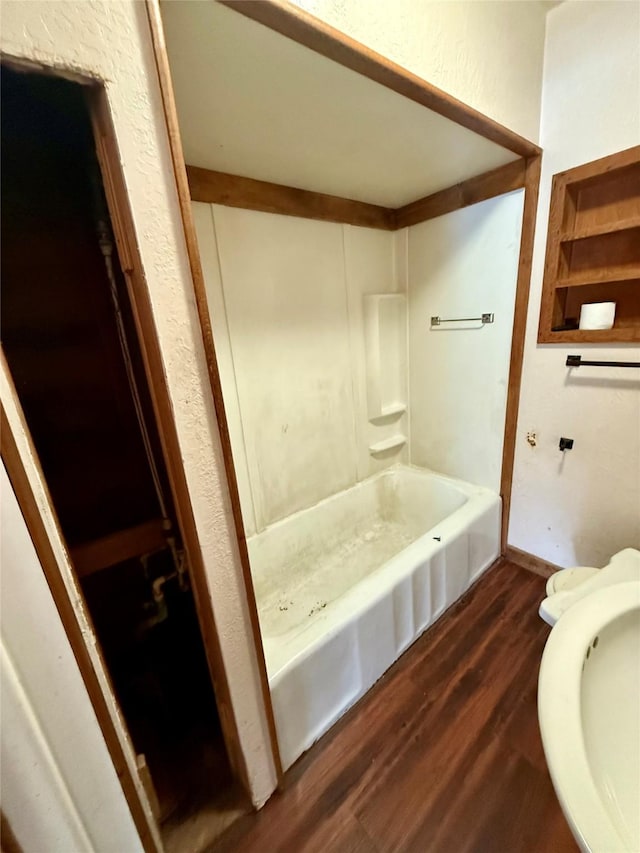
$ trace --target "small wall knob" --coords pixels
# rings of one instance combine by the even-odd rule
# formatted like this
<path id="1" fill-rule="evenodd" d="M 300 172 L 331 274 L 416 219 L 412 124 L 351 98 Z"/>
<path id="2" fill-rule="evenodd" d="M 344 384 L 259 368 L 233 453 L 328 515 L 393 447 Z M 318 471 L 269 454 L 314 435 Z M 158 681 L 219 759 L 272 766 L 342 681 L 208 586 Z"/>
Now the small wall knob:
<path id="1" fill-rule="evenodd" d="M 573 448 L 574 440 L 571 438 L 561 437 L 559 443 L 559 451 L 571 450 Z"/>

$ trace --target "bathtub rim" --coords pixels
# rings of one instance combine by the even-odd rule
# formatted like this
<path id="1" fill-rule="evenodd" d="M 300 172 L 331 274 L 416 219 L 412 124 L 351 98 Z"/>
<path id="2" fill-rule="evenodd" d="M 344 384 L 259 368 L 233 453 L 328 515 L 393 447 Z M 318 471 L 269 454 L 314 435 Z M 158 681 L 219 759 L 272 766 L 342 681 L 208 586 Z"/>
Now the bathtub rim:
<path id="1" fill-rule="evenodd" d="M 501 504 L 501 496 L 486 487 L 468 483 L 432 470 L 402 463 L 397 463 L 341 492 L 324 499 L 312 507 L 304 509 L 270 525 L 269 529 L 282 525 L 353 489 L 364 487 L 384 477 L 403 470 L 445 483 L 464 495 L 466 501 L 451 513 L 346 591 L 313 617 L 281 634 L 269 635 L 261 631 L 270 688 L 276 687 L 292 668 L 299 666 L 323 643 L 329 643 L 349 622 L 381 602 L 397 584 L 409 577 L 419 565 L 437 556 L 463 530 L 470 528 L 473 523 L 496 503 Z M 479 576 L 496 560 L 493 556 L 484 562 L 474 577 Z M 439 618 L 446 607 L 434 617 Z M 437 535 L 441 538 L 436 542 L 433 535 Z"/>
<path id="2" fill-rule="evenodd" d="M 310 506 L 302 508 L 284 517 L 272 522 L 259 531 L 257 531 L 246 537 L 247 545 L 259 537 L 325 505 L 348 492 L 359 490 L 376 481 L 403 470 L 407 470 L 420 476 L 427 475 L 453 487 L 464 494 L 467 499 L 478 493 L 487 493 L 494 495 L 499 494 L 486 487 L 470 483 L 428 468 L 415 465 L 411 463 L 397 462 L 379 471 L 374 473 L 343 490 L 327 496 Z"/>

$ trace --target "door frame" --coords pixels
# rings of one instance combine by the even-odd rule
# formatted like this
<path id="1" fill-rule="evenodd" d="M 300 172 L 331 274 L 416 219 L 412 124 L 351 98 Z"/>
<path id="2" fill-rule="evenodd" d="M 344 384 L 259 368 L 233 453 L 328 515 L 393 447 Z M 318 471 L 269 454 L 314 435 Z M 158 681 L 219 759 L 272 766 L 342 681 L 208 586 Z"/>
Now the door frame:
<path id="1" fill-rule="evenodd" d="M 2 63 L 22 71 L 70 79 L 84 87 L 102 180 L 119 259 L 125 279 L 183 546 L 186 554 L 199 623 L 229 760 L 234 774 L 250 798 L 251 792 L 249 773 L 242 750 L 208 584 L 206 571 L 183 464 L 170 395 L 164 372 L 160 343 L 155 325 L 149 289 L 142 263 L 105 85 L 95 79 L 2 54 Z M 157 853 L 163 849 L 159 828 L 137 768 L 136 756 L 96 637 L 13 381 L 4 353 L 0 347 L 0 453 L 66 633 L 145 851 Z M 244 578 L 254 634 L 247 639 L 254 647 L 261 678 L 263 707 L 269 728 L 272 757 L 280 785 L 282 774 L 272 708 L 252 586 Z"/>
<path id="2" fill-rule="evenodd" d="M 39 461 L 3 351 L 0 351 L 0 454 L 41 566 L 55 606 L 71 648 L 142 844 L 146 853 L 158 853 L 163 849 L 158 825 L 153 814 L 149 799 L 137 772 L 135 751 L 117 702 L 109 674 L 99 646 L 87 607 L 66 546 Z"/>

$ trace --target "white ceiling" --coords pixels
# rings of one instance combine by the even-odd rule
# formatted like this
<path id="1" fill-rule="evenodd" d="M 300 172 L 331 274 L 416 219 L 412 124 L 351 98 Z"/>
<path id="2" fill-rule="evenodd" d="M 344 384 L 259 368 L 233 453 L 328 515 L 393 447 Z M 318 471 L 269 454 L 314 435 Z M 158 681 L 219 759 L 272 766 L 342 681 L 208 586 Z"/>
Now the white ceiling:
<path id="1" fill-rule="evenodd" d="M 516 159 L 517 155 L 402 96 L 211 0 L 183 0 L 161 4 L 186 162 L 191 165 L 392 207 L 397 207 Z"/>

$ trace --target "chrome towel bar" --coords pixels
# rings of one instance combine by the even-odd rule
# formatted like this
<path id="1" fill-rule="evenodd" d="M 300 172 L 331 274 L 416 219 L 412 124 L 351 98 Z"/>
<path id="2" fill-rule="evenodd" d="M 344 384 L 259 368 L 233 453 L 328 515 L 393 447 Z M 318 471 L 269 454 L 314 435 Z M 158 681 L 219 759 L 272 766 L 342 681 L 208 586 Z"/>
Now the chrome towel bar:
<path id="1" fill-rule="evenodd" d="M 445 323 L 464 322 L 470 322 L 477 321 L 483 324 L 490 324 L 494 322 L 494 313 L 483 313 L 480 317 L 456 318 L 444 319 L 439 316 L 431 316 L 431 326 L 437 326 Z"/>

